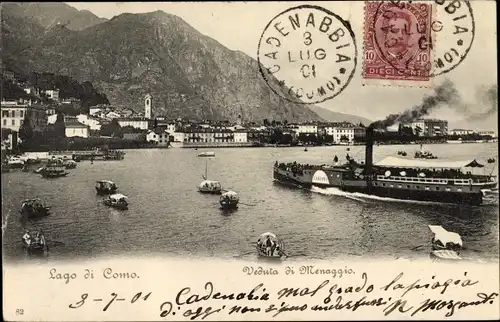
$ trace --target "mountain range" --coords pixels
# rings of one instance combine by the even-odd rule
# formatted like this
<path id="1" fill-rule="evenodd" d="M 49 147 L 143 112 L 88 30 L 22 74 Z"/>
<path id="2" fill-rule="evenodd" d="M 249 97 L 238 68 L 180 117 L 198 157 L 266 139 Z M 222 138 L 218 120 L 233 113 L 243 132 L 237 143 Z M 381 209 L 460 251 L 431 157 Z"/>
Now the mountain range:
<path id="1" fill-rule="evenodd" d="M 32 71 L 53 73 L 68 76 L 81 82 L 90 80 L 96 89 L 105 94 L 112 106 L 132 108 L 142 110 L 144 96 L 149 93 L 153 96 L 154 115 L 220 120 L 224 119 L 233 121 L 240 117 L 245 121 L 261 121 L 265 118 L 292 122 L 317 120 L 361 122 L 367 124 L 369 120 L 352 115 L 337 113 L 315 106 L 292 103 L 275 94 L 259 74 L 257 61 L 242 52 L 230 50 L 213 39 L 202 34 L 178 17 L 161 11 L 139 14 L 124 13 L 109 19 L 100 18 L 88 11 L 80 11 L 64 3 L 2 3 L 2 37 L 3 41 L 2 60 L 4 65 L 16 72 L 24 73 Z"/>

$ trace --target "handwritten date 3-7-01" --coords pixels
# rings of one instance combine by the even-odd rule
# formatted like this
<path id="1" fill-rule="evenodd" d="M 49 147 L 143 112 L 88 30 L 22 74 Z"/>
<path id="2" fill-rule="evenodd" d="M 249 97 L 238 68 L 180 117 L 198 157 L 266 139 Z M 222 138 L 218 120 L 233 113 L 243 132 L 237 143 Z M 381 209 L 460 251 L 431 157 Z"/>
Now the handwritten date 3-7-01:
<path id="1" fill-rule="evenodd" d="M 151 296 L 152 292 L 147 293 L 143 294 L 143 292 L 139 292 L 129 298 L 125 297 L 118 297 L 118 294 L 113 292 L 109 297 L 103 298 L 101 297 L 89 298 L 89 293 L 82 293 L 80 300 L 76 302 L 69 305 L 69 308 L 76 309 L 80 308 L 88 302 L 93 301 L 91 302 L 106 303 L 101 311 L 107 311 L 110 306 L 115 302 L 124 302 L 126 301 L 133 304 L 140 300 L 147 301 Z"/>

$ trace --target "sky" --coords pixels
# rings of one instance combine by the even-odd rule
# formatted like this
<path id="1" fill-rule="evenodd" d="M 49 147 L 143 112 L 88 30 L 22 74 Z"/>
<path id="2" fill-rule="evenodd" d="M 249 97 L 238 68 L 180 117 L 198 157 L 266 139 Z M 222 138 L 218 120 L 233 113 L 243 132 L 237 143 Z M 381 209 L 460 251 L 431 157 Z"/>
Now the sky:
<path id="1" fill-rule="evenodd" d="M 288 8 L 307 3 L 303 2 L 187 2 L 143 2 L 139 3 L 129 2 L 68 2 L 68 4 L 80 10 L 85 9 L 100 17 L 109 18 L 124 13 L 142 13 L 160 10 L 178 16 L 203 34 L 212 38 L 232 50 L 239 50 L 254 58 L 257 58 L 257 46 L 265 26 L 277 15 Z M 356 39 L 358 50 L 358 64 L 355 75 L 348 86 L 337 97 L 317 105 L 333 111 L 363 116 L 373 120 L 382 119 L 388 114 L 399 113 L 420 103 L 425 95 L 433 90 L 416 86 L 402 86 L 362 85 L 361 68 L 363 41 L 363 1 L 343 1 L 341 2 L 306 2 L 310 4 L 321 6 L 337 14 L 351 23 Z M 471 108 L 483 111 L 486 107 L 477 102 L 477 87 L 497 85 L 496 8 L 494 1 L 488 0 L 471 0 L 475 21 L 475 38 L 467 57 L 453 70 L 445 74 L 433 78 L 433 84 L 438 84 L 448 79 L 453 82 L 465 101 L 469 103 Z M 433 117 L 446 119 L 452 124 L 462 124 L 463 115 L 453 108 L 443 107 L 435 110 L 429 117 Z M 436 44 L 446 47 L 450 39 L 436 38 Z M 446 24 L 446 17 L 442 17 L 437 14 L 436 18 Z M 496 126 L 496 121 L 487 123 Z M 445 27 L 449 27 L 449 22 Z"/>

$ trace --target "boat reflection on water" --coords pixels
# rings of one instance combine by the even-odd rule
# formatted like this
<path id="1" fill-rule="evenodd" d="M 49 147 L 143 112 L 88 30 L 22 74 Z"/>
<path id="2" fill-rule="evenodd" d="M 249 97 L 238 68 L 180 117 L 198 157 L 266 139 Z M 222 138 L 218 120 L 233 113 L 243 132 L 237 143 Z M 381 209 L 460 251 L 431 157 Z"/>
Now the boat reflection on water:
<path id="1" fill-rule="evenodd" d="M 221 210 L 221 214 L 224 216 L 230 216 L 238 210 L 238 208 L 225 208 L 221 207 L 220 210 Z"/>

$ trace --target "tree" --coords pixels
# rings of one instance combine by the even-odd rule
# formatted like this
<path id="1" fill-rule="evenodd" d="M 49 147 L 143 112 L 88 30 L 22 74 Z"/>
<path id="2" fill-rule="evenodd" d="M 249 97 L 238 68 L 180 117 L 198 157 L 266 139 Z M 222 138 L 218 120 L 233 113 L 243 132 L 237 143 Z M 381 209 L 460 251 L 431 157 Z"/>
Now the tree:
<path id="1" fill-rule="evenodd" d="M 31 125 L 30 119 L 26 116 L 19 130 L 19 137 L 25 147 L 29 146 L 32 142 L 33 136 L 34 135 L 32 126 Z"/>
<path id="2" fill-rule="evenodd" d="M 1 140 L 4 141 L 8 139 L 10 134 L 12 134 L 13 131 L 11 129 L 5 128 L 1 128 Z"/>
<path id="3" fill-rule="evenodd" d="M 270 125 L 269 120 L 267 119 L 263 119 L 263 125 L 267 127 L 268 126 Z"/>
<path id="4" fill-rule="evenodd" d="M 348 142 L 349 140 L 347 136 L 346 135 L 342 135 L 340 138 L 340 142 Z"/>
<path id="5" fill-rule="evenodd" d="M 123 136 L 123 131 L 117 119 L 113 119 L 109 124 L 105 124 L 101 126 L 100 135 L 103 136 L 109 136 L 122 138 Z"/>
<path id="6" fill-rule="evenodd" d="M 281 142 L 283 138 L 283 134 L 281 129 L 273 129 L 272 133 L 270 137 L 270 143 L 281 143 Z"/>
<path id="7" fill-rule="evenodd" d="M 66 136 L 65 132 L 66 128 L 65 124 L 64 115 L 62 112 L 58 112 L 56 121 L 55 121 L 53 129 L 54 133 L 53 133 L 56 139 L 63 138 L 67 137 Z"/>
<path id="8" fill-rule="evenodd" d="M 316 134 L 314 134 L 310 133 L 312 134 L 307 134 L 306 140 L 308 141 L 306 142 L 313 143 L 318 143 L 318 138 Z"/>

